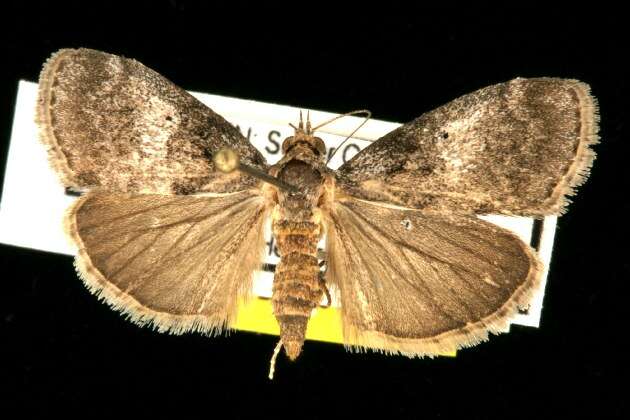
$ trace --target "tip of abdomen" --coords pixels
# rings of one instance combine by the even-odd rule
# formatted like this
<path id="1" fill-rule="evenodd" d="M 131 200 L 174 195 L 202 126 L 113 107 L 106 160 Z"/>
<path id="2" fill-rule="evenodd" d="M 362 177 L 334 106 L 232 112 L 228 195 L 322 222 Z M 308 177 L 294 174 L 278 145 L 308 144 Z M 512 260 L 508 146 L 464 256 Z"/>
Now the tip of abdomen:
<path id="1" fill-rule="evenodd" d="M 290 360 L 294 360 L 300 355 L 305 338 L 305 334 L 308 322 L 308 318 L 303 316 L 280 316 L 278 320 L 280 325 L 280 334 L 284 349 Z"/>
<path id="2" fill-rule="evenodd" d="M 296 360 L 299 355 L 300 355 L 303 344 L 303 341 L 288 341 L 288 342 L 283 340 L 283 346 L 285 350 L 285 352 L 289 359 L 292 361 Z"/>

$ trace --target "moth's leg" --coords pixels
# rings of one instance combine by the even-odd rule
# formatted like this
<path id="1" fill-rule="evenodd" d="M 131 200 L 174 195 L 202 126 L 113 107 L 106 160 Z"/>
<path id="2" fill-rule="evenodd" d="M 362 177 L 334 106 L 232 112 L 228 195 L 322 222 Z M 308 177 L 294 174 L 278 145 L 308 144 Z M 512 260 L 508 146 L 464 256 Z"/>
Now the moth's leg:
<path id="1" fill-rule="evenodd" d="M 326 296 L 326 303 L 325 307 L 330 307 L 332 302 L 330 293 L 326 285 L 325 280 L 325 272 L 320 272 L 319 278 L 320 284 Z"/>
<path id="2" fill-rule="evenodd" d="M 319 263 L 319 268 L 326 266 L 325 271 L 320 271 L 319 276 L 319 281 L 320 285 L 324 292 L 326 296 L 327 302 L 325 307 L 330 307 L 332 302 L 330 293 L 326 285 L 325 280 L 325 276 L 327 269 L 326 258 L 326 253 L 322 250 L 318 250 L 318 257 L 321 261 Z"/>

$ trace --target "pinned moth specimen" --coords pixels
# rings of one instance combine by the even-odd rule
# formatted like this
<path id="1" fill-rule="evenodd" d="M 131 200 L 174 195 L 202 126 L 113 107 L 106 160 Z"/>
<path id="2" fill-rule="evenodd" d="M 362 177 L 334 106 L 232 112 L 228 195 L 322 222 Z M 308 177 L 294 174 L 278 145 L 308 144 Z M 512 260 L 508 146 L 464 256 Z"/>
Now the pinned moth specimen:
<path id="1" fill-rule="evenodd" d="M 314 134 L 309 121 L 300 123 L 282 145 L 283 159 L 271 166 L 235 127 L 180 88 L 135 60 L 86 49 L 57 51 L 44 65 L 40 80 L 37 121 L 52 164 L 65 186 L 85 192 L 67 212 L 66 230 L 78 248 L 76 267 L 88 289 L 138 324 L 177 334 L 194 331 L 210 334 L 220 332 L 234 323 L 238 305 L 250 295 L 254 273 L 263 265 L 264 226 L 269 217 L 281 257 L 274 273 L 272 307 L 280 328 L 280 343 L 291 360 L 300 355 L 310 314 L 332 287 L 338 292 L 344 340 L 350 348 L 366 348 L 410 356 L 432 355 L 474 345 L 503 330 L 516 310 L 527 307 L 540 282 L 541 265 L 534 251 L 513 233 L 476 217 L 487 214 L 539 217 L 562 214 L 575 187 L 584 181 L 595 155 L 590 147 L 597 142 L 597 105 L 586 84 L 573 80 L 551 78 L 517 79 L 480 89 L 427 113 L 382 137 L 336 170 L 327 168 L 325 143 Z M 317 244 L 326 235 L 325 253 L 318 253 Z"/>

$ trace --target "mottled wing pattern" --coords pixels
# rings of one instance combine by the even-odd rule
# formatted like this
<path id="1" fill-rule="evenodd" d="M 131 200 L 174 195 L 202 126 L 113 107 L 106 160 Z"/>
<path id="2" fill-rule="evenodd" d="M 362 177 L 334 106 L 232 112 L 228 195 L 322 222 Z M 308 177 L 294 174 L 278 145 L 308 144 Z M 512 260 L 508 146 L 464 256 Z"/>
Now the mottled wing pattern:
<path id="1" fill-rule="evenodd" d="M 218 193 L 239 191 L 257 185 L 258 181 L 239 172 L 228 174 L 215 171 L 212 156 L 219 148 L 228 146 L 237 150 L 243 162 L 261 169 L 266 167 L 264 158 L 242 135 L 237 129 L 189 94 L 149 68 L 134 60 L 89 49 L 64 49 L 54 54 L 46 63 L 41 73 L 37 113 L 37 120 L 43 141 L 49 149 L 50 160 L 66 186 L 84 190 L 94 187 L 102 187 L 110 191 L 129 192 L 186 194 L 205 191 Z"/>
<path id="2" fill-rule="evenodd" d="M 356 348 L 370 348 L 413 356 L 431 355 L 455 350 L 485 340 L 489 332 L 500 332 L 519 307 L 527 307 L 533 293 L 539 285 L 541 265 L 532 250 L 511 232 L 473 216 L 391 208 L 349 197 L 339 199 L 327 214 L 327 268 L 326 282 L 336 286 L 340 292 L 344 339 L 347 345 Z"/>
<path id="3" fill-rule="evenodd" d="M 68 233 L 79 248 L 76 263 L 78 271 L 89 289 L 113 307 L 128 315 L 131 320 L 141 325 L 152 324 L 156 329 L 178 334 L 188 331 L 215 333 L 234 323 L 239 300 L 247 298 L 252 286 L 252 274 L 261 265 L 264 247 L 264 222 L 266 218 L 265 201 L 261 196 L 246 191 L 217 197 L 162 195 L 98 192 L 94 191 L 80 198 L 68 212 L 66 224 Z"/>
<path id="4" fill-rule="evenodd" d="M 597 107 L 587 85 L 578 81 L 552 78 L 519 79 L 485 88 L 459 98 L 400 127 L 370 145 L 338 169 L 338 188 L 356 197 L 421 209 L 485 214 L 494 213 L 529 216 L 540 216 L 562 213 L 568 201 L 565 196 L 584 181 L 595 155 L 590 146 L 597 142 Z"/>

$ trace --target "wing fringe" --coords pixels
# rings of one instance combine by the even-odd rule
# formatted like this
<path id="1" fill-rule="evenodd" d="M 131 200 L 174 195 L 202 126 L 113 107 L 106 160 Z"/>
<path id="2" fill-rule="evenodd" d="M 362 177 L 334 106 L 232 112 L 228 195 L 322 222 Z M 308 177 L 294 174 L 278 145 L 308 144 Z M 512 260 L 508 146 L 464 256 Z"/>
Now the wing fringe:
<path id="1" fill-rule="evenodd" d="M 592 146 L 599 143 L 598 127 L 600 118 L 598 104 L 596 98 L 591 95 L 589 85 L 577 80 L 571 80 L 575 92 L 578 98 L 580 106 L 580 117 L 581 121 L 580 130 L 580 141 L 577 148 L 575 159 L 567 172 L 555 188 L 547 201 L 552 205 L 557 205 L 557 213 L 561 215 L 566 213 L 568 206 L 571 202 L 570 196 L 575 195 L 577 187 L 581 186 L 588 178 L 596 154 Z"/>
<path id="2" fill-rule="evenodd" d="M 52 118 L 50 112 L 51 106 L 55 99 L 52 94 L 52 89 L 56 82 L 55 75 L 65 55 L 77 51 L 72 49 L 61 49 L 53 54 L 48 58 L 43 67 L 39 77 L 39 83 L 35 122 L 38 127 L 40 141 L 45 147 L 48 153 L 49 163 L 63 185 L 67 187 L 76 187 L 78 186 L 74 179 L 75 175 L 69 165 L 66 157 L 61 150 L 57 139 L 53 131 Z"/>

